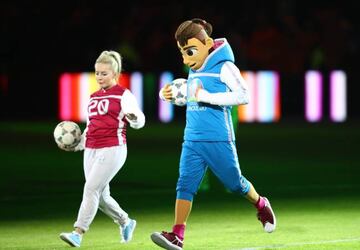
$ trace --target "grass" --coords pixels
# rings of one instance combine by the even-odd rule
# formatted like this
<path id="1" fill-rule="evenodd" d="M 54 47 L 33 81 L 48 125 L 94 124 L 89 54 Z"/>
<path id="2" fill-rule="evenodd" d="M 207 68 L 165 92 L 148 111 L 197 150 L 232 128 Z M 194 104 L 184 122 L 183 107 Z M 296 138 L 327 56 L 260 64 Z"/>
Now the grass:
<path id="1" fill-rule="evenodd" d="M 259 223 L 255 218 L 254 210 L 245 200 L 229 195 L 218 203 L 210 202 L 205 194 L 194 205 L 193 212 L 189 221 L 186 236 L 185 249 L 222 249 L 235 250 L 267 246 L 266 249 L 276 249 L 275 245 L 287 249 L 360 249 L 360 235 L 358 229 L 360 221 L 358 214 L 360 207 L 359 200 L 351 203 L 349 198 L 319 199 L 314 200 L 292 199 L 287 200 L 281 199 L 272 199 L 273 206 L 277 214 L 278 224 L 277 231 L 271 234 L 264 233 Z M 119 244 L 119 234 L 118 229 L 112 221 L 99 212 L 92 225 L 90 230 L 84 237 L 82 249 L 159 249 L 150 241 L 150 234 L 155 231 L 168 230 L 173 218 L 172 207 L 158 209 L 148 208 L 145 200 L 143 206 L 129 207 L 128 211 L 139 222 L 132 242 L 125 245 Z M 76 209 L 71 209 L 71 216 L 57 215 L 48 215 L 43 218 L 39 214 L 32 218 L 2 222 L 0 228 L 0 239 L 1 249 L 69 249 L 69 247 L 58 238 L 58 234 L 65 230 L 71 230 L 71 226 L 75 217 Z M 63 209 L 64 205 L 59 204 L 58 209 Z M 129 202 L 125 201 L 125 205 Z"/>
<path id="2" fill-rule="evenodd" d="M 227 192 L 210 172 L 209 176 L 210 190 L 197 194 L 186 231 L 185 250 L 196 249 L 236 250 L 277 249 L 360 249 L 360 232 L 358 228 L 360 221 L 360 197 L 358 144 L 360 136 L 359 122 L 340 124 L 307 124 L 297 123 L 263 124 L 240 124 L 237 134 L 238 153 L 242 172 L 255 186 L 258 191 L 269 198 L 277 215 L 278 229 L 272 234 L 265 233 L 256 219 L 254 208 L 243 198 Z M 32 123 L 28 122 L 0 122 L 0 191 L 0 249 L 70 249 L 58 236 L 60 232 L 71 230 L 81 201 L 83 183 L 82 160 L 81 154 L 58 151 L 52 138 L 52 131 L 57 121 Z M 183 124 L 148 124 L 143 130 L 128 130 L 128 158 L 123 168 L 111 183 L 112 194 L 125 210 L 139 222 L 132 243 L 124 245 L 119 243 L 119 231 L 115 224 L 99 211 L 90 230 L 84 237 L 82 249 L 159 249 L 150 241 L 150 234 L 155 231 L 168 230 L 172 227 L 175 191 L 178 169 L 178 161 L 181 148 Z"/>

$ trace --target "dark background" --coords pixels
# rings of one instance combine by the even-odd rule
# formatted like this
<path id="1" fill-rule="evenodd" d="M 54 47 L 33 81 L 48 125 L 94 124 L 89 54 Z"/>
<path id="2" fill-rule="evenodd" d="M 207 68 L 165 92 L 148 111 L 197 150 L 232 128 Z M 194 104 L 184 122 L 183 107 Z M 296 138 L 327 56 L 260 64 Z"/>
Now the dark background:
<path id="1" fill-rule="evenodd" d="M 325 87 L 327 82 L 328 72 L 335 69 L 345 70 L 348 78 L 348 120 L 360 117 L 357 98 L 359 77 L 357 71 L 356 63 L 359 56 L 359 15 L 354 1 L 298 1 L 294 0 L 262 1 L 238 1 L 235 6 L 233 2 L 185 1 L 77 1 L 0 1 L 0 103 L 2 107 L 0 114 L 2 120 L 44 120 L 57 118 L 57 88 L 59 75 L 64 72 L 93 72 L 93 66 L 96 59 L 103 50 L 117 50 L 123 55 L 123 71 L 129 72 L 136 71 L 158 75 L 166 69 L 174 73 L 175 77 L 184 77 L 183 63 L 174 39 L 174 34 L 178 25 L 185 20 L 197 17 L 203 18 L 213 25 L 213 38 L 226 37 L 232 46 L 236 60 L 236 65 L 242 70 L 275 70 L 279 72 L 281 81 L 282 114 L 284 119 L 291 117 L 303 117 L 303 91 L 305 70 L 316 69 L 323 71 Z M 324 106 L 328 106 L 325 93 Z M 156 120 L 156 116 L 147 118 Z"/>
<path id="2" fill-rule="evenodd" d="M 138 71 L 158 77 L 164 71 L 172 71 L 175 77 L 187 77 L 173 36 L 178 25 L 185 20 L 197 17 L 203 18 L 214 26 L 213 38 L 226 37 L 232 46 L 239 70 L 277 70 L 280 75 L 282 120 L 272 123 L 243 123 L 236 127 L 236 144 L 242 174 L 253 183 L 259 193 L 269 198 L 278 217 L 278 231 L 269 237 L 263 236 L 252 207 L 241 197 L 228 192 L 209 170 L 196 198 L 187 233 L 186 249 L 211 249 L 213 241 L 223 246 L 225 234 L 231 240 L 224 249 L 273 244 L 277 247 L 290 242 L 312 242 L 337 239 L 355 239 L 352 246 L 358 243 L 360 198 L 360 161 L 359 152 L 360 130 L 359 74 L 356 66 L 359 55 L 359 10 L 355 1 L 297 1 L 293 0 L 265 1 L 254 0 L 233 2 L 225 1 L 95 1 L 0 1 L 0 249 L 69 249 L 57 236 L 64 230 L 70 230 L 80 205 L 84 182 L 82 153 L 63 152 L 54 143 L 53 132 L 58 121 L 58 77 L 65 72 L 93 72 L 94 61 L 103 50 L 118 50 L 123 56 L 123 71 L 128 72 Z M 148 236 L 155 230 L 168 230 L 172 226 L 176 184 L 185 122 L 184 116 L 178 115 L 176 122 L 160 123 L 148 107 L 144 107 L 147 121 L 143 129 L 127 129 L 128 157 L 122 169 L 111 182 L 111 194 L 139 223 L 134 240 L 126 249 L 157 249 Z M 309 69 L 319 69 L 324 75 L 324 119 L 317 123 L 306 123 L 304 116 L 304 74 Z M 329 72 L 336 69 L 344 70 L 347 74 L 348 96 L 348 117 L 346 122 L 336 123 L 329 122 L 328 92 Z M 118 249 L 118 229 L 102 213 L 98 213 L 91 231 L 83 242 L 85 249 Z M 320 249 L 356 249 L 347 245 L 343 248 L 330 241 Z M 110 231 L 117 234 L 110 242 L 100 237 Z M 211 233 L 200 242 L 205 227 Z M 157 90 L 154 94 L 154 103 L 158 100 Z M 83 130 L 86 124 L 78 123 Z M 180 106 L 176 111 L 185 112 Z M 249 241 L 245 235 L 252 235 Z"/>

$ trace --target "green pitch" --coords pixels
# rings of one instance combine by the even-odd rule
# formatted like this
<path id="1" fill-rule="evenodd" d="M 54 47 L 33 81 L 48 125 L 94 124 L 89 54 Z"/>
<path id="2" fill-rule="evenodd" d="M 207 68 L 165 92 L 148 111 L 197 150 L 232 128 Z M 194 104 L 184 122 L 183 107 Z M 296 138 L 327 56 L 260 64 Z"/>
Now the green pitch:
<path id="1" fill-rule="evenodd" d="M 231 249 L 235 250 L 246 249 L 277 249 L 276 246 L 286 249 L 360 249 L 359 221 L 360 201 L 350 205 L 351 199 L 323 199 L 321 201 L 309 200 L 290 201 L 273 199 L 272 203 L 278 216 L 278 228 L 273 234 L 264 233 L 255 218 L 254 211 L 243 200 L 223 201 L 218 204 L 203 202 L 199 198 L 191 216 L 186 234 L 186 240 L 184 249 Z M 81 249 L 137 249 L 159 249 L 150 241 L 150 235 L 153 231 L 169 229 L 173 218 L 172 211 L 172 206 L 157 210 L 147 208 L 146 204 L 137 208 L 125 205 L 132 201 L 124 200 L 124 204 L 132 216 L 137 219 L 138 225 L 134 235 L 133 241 L 126 245 L 119 244 L 119 232 L 115 224 L 102 214 L 98 214 L 90 230 L 84 237 Z M 76 211 L 74 207 L 68 216 L 46 216 L 42 218 L 38 214 L 36 220 L 32 218 L 2 222 L 0 228 L 0 236 L 1 249 L 70 249 L 67 245 L 58 238 L 58 234 L 64 230 L 70 230 Z"/>
<path id="2" fill-rule="evenodd" d="M 359 123 L 311 125 L 302 123 L 239 125 L 237 133 L 238 151 L 242 172 L 254 185 L 259 192 L 269 198 L 277 216 L 278 228 L 272 235 L 263 232 L 260 222 L 256 221 L 255 210 L 244 198 L 227 192 L 212 175 L 208 175 L 209 190 L 199 192 L 195 199 L 192 213 L 188 222 L 184 249 L 254 250 L 259 249 L 360 249 L 360 160 L 358 155 L 360 134 Z M 83 178 L 81 153 L 69 153 L 58 150 L 52 138 L 52 131 L 57 122 L 35 123 L 4 123 L 0 124 L 0 249 L 71 249 L 57 237 L 61 232 L 71 230 L 81 201 Z M 160 249 L 151 242 L 150 234 L 155 231 L 168 230 L 172 227 L 175 192 L 183 124 L 149 124 L 142 130 L 136 131 L 129 128 L 128 143 L 128 158 L 123 168 L 111 184 L 112 195 L 120 204 L 138 223 L 133 240 L 125 245 L 119 243 L 119 230 L 114 223 L 99 211 L 89 231 L 84 237 L 81 249 Z"/>

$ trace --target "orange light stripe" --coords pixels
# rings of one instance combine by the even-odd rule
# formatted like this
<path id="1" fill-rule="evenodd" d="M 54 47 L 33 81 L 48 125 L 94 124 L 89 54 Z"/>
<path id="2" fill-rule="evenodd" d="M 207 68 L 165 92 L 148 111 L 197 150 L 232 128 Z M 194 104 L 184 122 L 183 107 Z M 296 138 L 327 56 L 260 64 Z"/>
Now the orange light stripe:
<path id="1" fill-rule="evenodd" d="M 242 122 L 246 121 L 246 112 L 247 106 L 245 105 L 238 105 L 238 109 L 237 111 L 238 115 L 238 119 L 241 123 Z M 240 73 L 242 74 L 242 75 L 246 82 L 246 78 L 247 74 L 245 71 Z"/>
<path id="2" fill-rule="evenodd" d="M 275 74 L 276 80 L 276 85 L 275 102 L 275 110 L 274 119 L 275 121 L 279 121 L 281 116 L 281 102 L 280 83 L 279 74 L 277 73 Z"/>
<path id="3" fill-rule="evenodd" d="M 121 74 L 119 78 L 119 85 L 125 88 L 130 89 L 130 77 L 128 73 L 121 73 Z"/>

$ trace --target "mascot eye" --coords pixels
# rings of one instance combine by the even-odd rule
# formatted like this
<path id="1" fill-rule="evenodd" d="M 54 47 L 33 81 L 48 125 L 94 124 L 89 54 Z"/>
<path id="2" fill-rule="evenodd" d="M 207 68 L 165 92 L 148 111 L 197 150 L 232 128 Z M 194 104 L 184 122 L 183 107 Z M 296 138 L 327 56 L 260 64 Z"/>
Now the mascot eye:
<path id="1" fill-rule="evenodd" d="M 188 48 L 190 49 L 186 50 L 186 54 L 189 56 L 193 56 L 197 54 L 198 50 L 194 48 Z"/>

